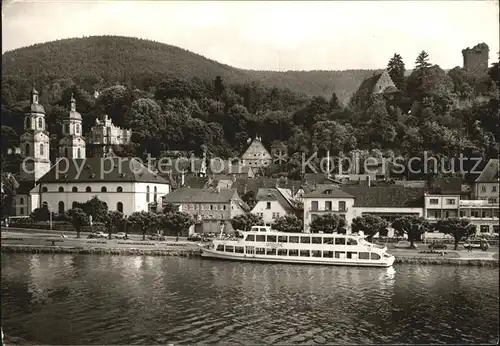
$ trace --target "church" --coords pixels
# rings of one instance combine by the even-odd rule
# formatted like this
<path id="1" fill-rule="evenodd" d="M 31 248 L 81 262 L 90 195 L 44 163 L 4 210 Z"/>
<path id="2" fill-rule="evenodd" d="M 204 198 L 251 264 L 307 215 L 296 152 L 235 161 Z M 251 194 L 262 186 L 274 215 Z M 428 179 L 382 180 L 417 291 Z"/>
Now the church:
<path id="1" fill-rule="evenodd" d="M 33 87 L 30 97 L 30 105 L 25 112 L 24 133 L 21 137 L 20 149 L 23 160 L 21 164 L 19 187 L 16 192 L 14 209 L 17 216 L 29 216 L 35 208 L 47 207 L 50 211 L 60 214 L 80 203 L 85 202 L 96 196 L 107 205 L 109 210 L 117 210 L 127 215 L 139 211 L 158 211 L 161 207 L 161 197 L 171 192 L 169 182 L 134 158 L 116 157 L 110 154 L 111 150 L 99 150 L 102 155 L 86 158 L 86 141 L 83 135 L 82 116 L 76 109 L 76 102 L 72 94 L 67 115 L 63 118 L 62 137 L 59 142 L 59 156 L 54 165 L 51 164 L 49 153 L 49 134 L 46 130 L 45 109 L 39 102 L 37 90 Z M 106 119 L 104 126 L 110 126 L 110 120 Z"/>

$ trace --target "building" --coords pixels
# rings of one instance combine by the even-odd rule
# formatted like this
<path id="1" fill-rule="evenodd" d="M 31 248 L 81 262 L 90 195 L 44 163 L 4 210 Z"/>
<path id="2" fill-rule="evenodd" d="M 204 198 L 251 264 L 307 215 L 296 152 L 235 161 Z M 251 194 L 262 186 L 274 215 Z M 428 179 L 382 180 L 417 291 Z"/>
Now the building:
<path id="1" fill-rule="evenodd" d="M 297 215 L 298 207 L 292 196 L 291 191 L 283 188 L 276 187 L 274 188 L 260 188 L 257 193 L 255 199 L 256 199 L 256 203 L 251 212 L 253 214 L 260 215 L 267 226 L 268 225 L 272 225 L 275 221 L 277 219 L 286 215 Z"/>
<path id="2" fill-rule="evenodd" d="M 489 46 L 485 43 L 480 43 L 472 48 L 467 48 L 462 50 L 463 60 L 463 69 L 466 71 L 467 77 L 473 79 L 483 77 L 487 75 L 489 64 Z"/>
<path id="3" fill-rule="evenodd" d="M 249 146 L 242 156 L 241 159 L 241 164 L 246 165 L 253 167 L 257 167 L 256 168 L 269 166 L 272 162 L 272 157 L 264 146 L 262 142 L 260 137 L 255 137 L 255 139 L 251 142 Z"/>
<path id="4" fill-rule="evenodd" d="M 499 203 L 499 186 L 500 182 L 499 173 L 499 159 L 490 159 L 482 171 L 479 177 L 475 180 L 473 190 L 475 199 L 487 200 L 491 203 Z"/>
<path id="5" fill-rule="evenodd" d="M 132 131 L 128 129 L 123 129 L 114 125 L 111 120 L 106 114 L 102 120 L 96 119 L 95 125 L 91 127 L 91 130 L 88 136 L 88 151 L 90 157 L 100 157 L 113 156 L 113 145 L 125 145 L 130 143 L 131 139 Z"/>
<path id="6" fill-rule="evenodd" d="M 140 211 L 161 211 L 161 198 L 170 192 L 170 183 L 157 174 L 149 170 L 140 162 L 133 158 L 109 158 L 70 159 L 62 158 L 52 167 L 50 171 L 41 178 L 31 192 L 32 209 L 46 206 L 51 210 L 60 214 L 76 206 L 77 203 L 84 203 L 95 196 L 107 204 L 110 210 L 117 210 L 127 215 Z"/>
<path id="7" fill-rule="evenodd" d="M 62 137 L 59 142 L 59 156 L 71 159 L 86 159 L 86 144 L 83 135 L 82 118 L 80 113 L 76 109 L 76 101 L 71 93 L 69 113 L 63 118 Z"/>
<path id="8" fill-rule="evenodd" d="M 350 102 L 353 107 L 357 109 L 362 110 L 366 109 L 369 105 L 372 97 L 384 97 L 388 99 L 392 99 L 399 92 L 391 78 L 387 70 L 385 70 L 379 73 L 374 73 L 372 77 L 365 79 L 351 99 Z"/>
<path id="9" fill-rule="evenodd" d="M 236 216 L 244 214 L 249 211 L 248 206 L 240 198 L 236 190 L 215 188 L 209 189 L 182 187 L 163 197 L 162 200 L 164 206 L 169 203 L 177 206 L 179 211 L 184 212 L 192 216 L 196 222 L 194 229 L 195 233 L 220 232 L 221 225 L 224 225 L 226 233 L 233 231 L 230 220 Z"/>
<path id="10" fill-rule="evenodd" d="M 325 214 L 337 214 L 346 221 L 347 226 L 349 226 L 355 214 L 353 209 L 355 198 L 350 194 L 332 185 L 322 185 L 317 187 L 314 191 L 307 193 L 302 196 L 304 212 L 303 216 L 304 224 L 304 232 L 310 233 L 310 224 L 318 217 Z"/>
<path id="11" fill-rule="evenodd" d="M 425 198 L 424 213 L 426 219 L 433 222 L 446 218 L 454 218 L 459 217 L 460 194 L 425 194 Z"/>
<path id="12" fill-rule="evenodd" d="M 481 234 L 488 233 L 499 233 L 499 203 L 492 203 L 487 200 L 459 200 L 459 215 L 461 218 L 465 218 L 469 220 L 471 224 L 475 226 L 477 232 Z"/>

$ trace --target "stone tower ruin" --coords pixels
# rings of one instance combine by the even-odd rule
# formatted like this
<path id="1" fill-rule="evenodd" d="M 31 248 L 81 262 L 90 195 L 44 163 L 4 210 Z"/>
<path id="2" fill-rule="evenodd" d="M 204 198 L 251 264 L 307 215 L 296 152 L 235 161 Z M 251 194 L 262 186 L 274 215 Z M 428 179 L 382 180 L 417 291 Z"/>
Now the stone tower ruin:
<path id="1" fill-rule="evenodd" d="M 466 72 L 468 77 L 474 79 L 482 77 L 486 75 L 488 70 L 489 62 L 489 46 L 485 43 L 480 43 L 472 48 L 467 48 L 462 50 L 463 60 L 463 67 Z"/>

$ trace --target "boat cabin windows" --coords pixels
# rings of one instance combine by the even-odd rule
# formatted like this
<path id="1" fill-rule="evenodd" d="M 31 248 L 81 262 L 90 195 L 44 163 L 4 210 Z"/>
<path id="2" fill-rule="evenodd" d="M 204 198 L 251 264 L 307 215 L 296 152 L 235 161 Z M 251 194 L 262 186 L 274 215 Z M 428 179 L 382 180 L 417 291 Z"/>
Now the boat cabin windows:
<path id="1" fill-rule="evenodd" d="M 299 243 L 299 237 L 297 236 L 290 236 L 289 239 L 289 243 Z"/>
<path id="2" fill-rule="evenodd" d="M 371 255 L 371 259 L 374 260 L 380 260 L 380 258 L 381 258 L 379 254 L 375 253 L 372 252 Z"/>
<path id="3" fill-rule="evenodd" d="M 344 259 L 345 259 L 345 252 L 341 251 L 335 251 L 335 258 Z"/>
<path id="4" fill-rule="evenodd" d="M 288 252 L 289 256 L 298 256 L 298 250 L 294 249 L 289 249 Z"/>
<path id="5" fill-rule="evenodd" d="M 312 243 L 315 244 L 322 244 L 322 237 L 312 237 Z"/>
<path id="6" fill-rule="evenodd" d="M 342 237 L 343 238 L 335 238 L 335 245 L 345 245 L 346 243 L 346 239 Z"/>
<path id="7" fill-rule="evenodd" d="M 347 259 L 357 259 L 358 254 L 356 253 L 358 252 L 353 252 L 349 251 L 348 253 L 347 251 Z"/>
<path id="8" fill-rule="evenodd" d="M 300 257 L 310 257 L 310 250 L 300 250 Z"/>
<path id="9" fill-rule="evenodd" d="M 311 242 L 311 237 L 307 236 L 309 237 L 300 237 L 301 239 L 300 238 L 300 243 L 305 244 L 310 244 Z"/>
<path id="10" fill-rule="evenodd" d="M 286 243 L 288 242 L 287 237 L 288 236 L 278 236 L 278 242 L 281 243 Z"/>
<path id="11" fill-rule="evenodd" d="M 370 258 L 370 253 L 368 252 L 360 252 L 358 258 L 361 260 L 369 260 Z"/>
<path id="12" fill-rule="evenodd" d="M 219 244 L 216 249 L 216 251 L 224 251 L 224 245 L 220 244 Z"/>
<path id="13" fill-rule="evenodd" d="M 234 246 L 229 245 L 225 245 L 225 252 L 232 252 L 230 253 L 234 252 Z"/>
<path id="14" fill-rule="evenodd" d="M 324 237 L 323 240 L 323 244 L 328 244 L 333 245 L 334 243 L 334 238 L 332 237 Z"/>
<path id="15" fill-rule="evenodd" d="M 269 248 L 266 250 L 266 254 L 269 255 L 276 255 L 277 251 L 275 248 Z"/>
<path id="16" fill-rule="evenodd" d="M 253 255 L 254 253 L 254 247 L 246 247 L 246 254 Z"/>
<path id="17" fill-rule="evenodd" d="M 311 252 L 311 256 L 314 257 L 322 257 L 322 251 L 320 250 L 312 250 Z"/>
<path id="18" fill-rule="evenodd" d="M 255 236 L 255 241 L 258 242 L 265 242 L 266 240 L 266 235 L 259 235 L 261 234 Z"/>
<path id="19" fill-rule="evenodd" d="M 333 258 L 333 253 L 335 252 L 331 251 L 323 251 L 323 258 Z"/>
<path id="20" fill-rule="evenodd" d="M 277 255 L 280 256 L 287 256 L 288 254 L 287 255 L 288 250 L 286 249 L 278 249 Z"/>
<path id="21" fill-rule="evenodd" d="M 247 235 L 247 236 L 245 240 L 248 241 L 255 241 L 255 235 L 251 234 Z"/>
<path id="22" fill-rule="evenodd" d="M 347 245 L 358 245 L 358 244 L 357 240 L 352 238 L 348 238 L 347 241 Z"/>
<path id="23" fill-rule="evenodd" d="M 236 246 L 235 249 L 234 253 L 235 252 L 236 253 L 244 253 L 244 247 L 240 246 Z"/>
<path id="24" fill-rule="evenodd" d="M 276 242 L 277 238 L 278 237 L 274 236 L 268 235 L 267 238 L 267 242 Z"/>
<path id="25" fill-rule="evenodd" d="M 255 248 L 255 254 L 260 255 L 265 255 L 266 251 L 265 252 L 265 248 Z"/>

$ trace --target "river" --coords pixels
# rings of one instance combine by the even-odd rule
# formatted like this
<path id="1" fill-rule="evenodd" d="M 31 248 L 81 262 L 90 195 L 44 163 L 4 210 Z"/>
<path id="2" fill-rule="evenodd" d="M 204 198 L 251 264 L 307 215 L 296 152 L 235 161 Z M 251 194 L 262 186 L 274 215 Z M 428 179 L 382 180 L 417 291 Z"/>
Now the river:
<path id="1" fill-rule="evenodd" d="M 2 325 L 4 334 L 38 344 L 191 344 L 195 343 L 240 344 L 304 344 L 437 343 L 452 344 L 497 343 L 499 331 L 499 275 L 497 268 L 407 265 L 397 265 L 388 269 L 243 263 L 169 257 L 144 257 L 44 254 L 2 254 Z"/>

